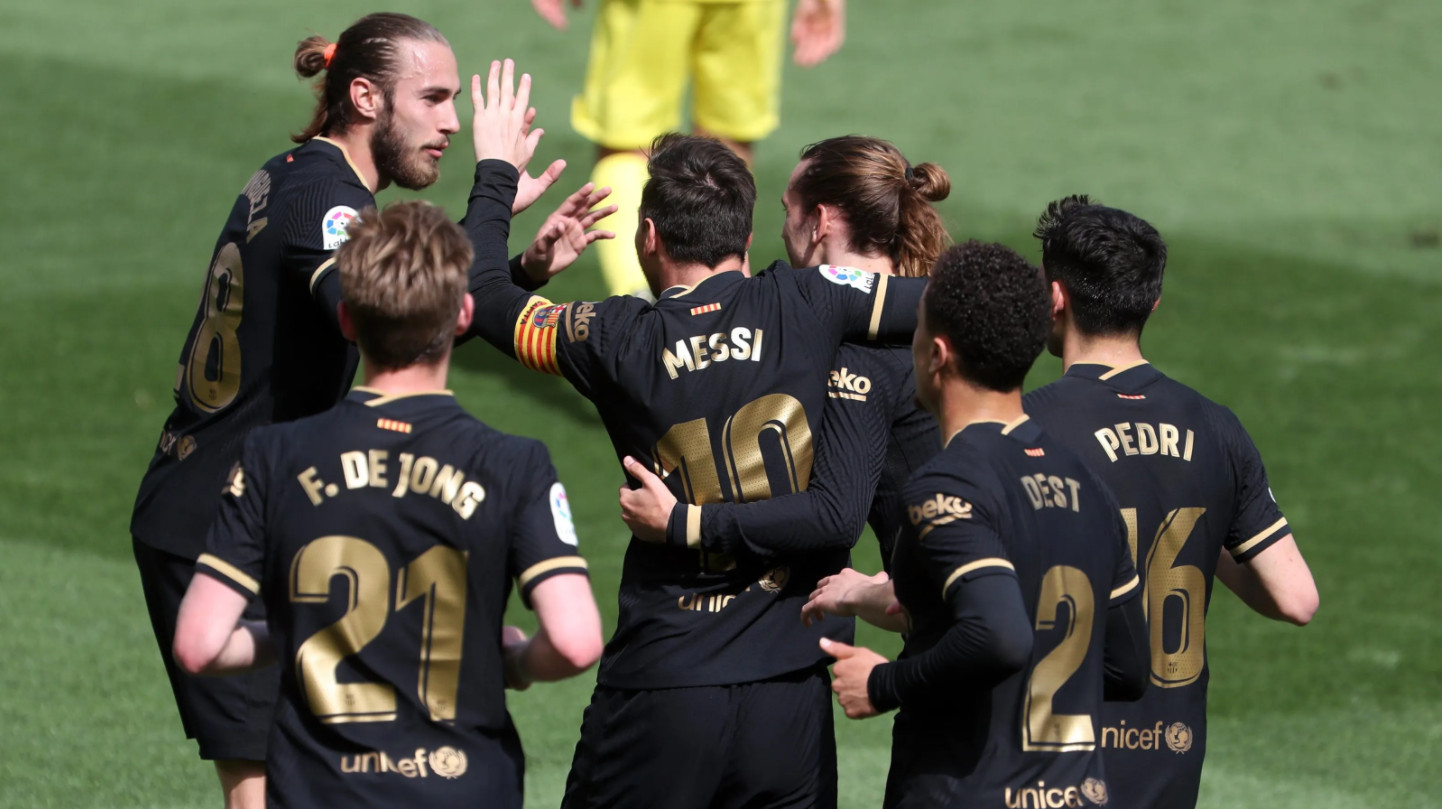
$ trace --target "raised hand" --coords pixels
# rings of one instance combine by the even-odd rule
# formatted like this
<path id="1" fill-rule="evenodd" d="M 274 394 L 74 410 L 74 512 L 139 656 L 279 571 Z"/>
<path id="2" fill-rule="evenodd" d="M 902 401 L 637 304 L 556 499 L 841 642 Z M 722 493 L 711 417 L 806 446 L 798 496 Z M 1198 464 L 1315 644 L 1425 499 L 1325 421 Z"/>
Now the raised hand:
<path id="1" fill-rule="evenodd" d="M 517 88 L 514 78 L 514 61 L 507 59 L 503 62 L 492 61 L 485 91 L 479 74 L 472 77 L 473 125 L 473 142 L 477 162 L 488 159 L 504 160 L 524 172 L 545 130 L 530 128 L 535 114 L 528 106 L 531 79 L 528 74 L 522 75 Z"/>
<path id="2" fill-rule="evenodd" d="M 619 492 L 622 509 L 622 518 L 640 540 L 656 543 L 664 543 L 666 539 L 666 530 L 671 512 L 677 502 L 676 498 L 666 487 L 663 481 L 634 458 L 628 456 L 623 459 L 623 465 L 628 473 L 642 484 L 640 489 L 633 489 L 623 486 Z"/>
<path id="3" fill-rule="evenodd" d="M 810 67 L 819 64 L 841 48 L 845 35 L 845 0 L 799 0 L 794 14 L 790 36 L 794 49 L 793 59 L 799 66 Z"/>
<path id="4" fill-rule="evenodd" d="M 609 196 L 610 188 L 595 189 L 593 183 L 588 183 L 567 198 L 542 224 L 535 239 L 522 255 L 522 265 L 535 284 L 543 283 L 570 266 L 588 246 L 597 240 L 615 238 L 615 233 L 607 230 L 588 230 L 595 224 L 617 210 L 616 206 L 596 207 Z"/>
<path id="5" fill-rule="evenodd" d="M 886 658 L 865 647 L 855 647 L 822 637 L 820 644 L 822 651 L 836 659 L 832 669 L 833 674 L 832 689 L 838 696 L 838 700 L 848 718 L 859 719 L 879 715 L 869 698 L 868 685 L 869 676 L 876 666 L 888 662 Z"/>

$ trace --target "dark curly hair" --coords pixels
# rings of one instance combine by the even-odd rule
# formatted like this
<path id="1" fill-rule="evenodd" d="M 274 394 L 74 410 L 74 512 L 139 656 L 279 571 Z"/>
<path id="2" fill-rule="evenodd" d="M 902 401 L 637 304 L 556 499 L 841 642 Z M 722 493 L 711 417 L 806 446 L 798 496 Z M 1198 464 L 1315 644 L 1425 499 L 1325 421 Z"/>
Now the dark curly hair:
<path id="1" fill-rule="evenodd" d="M 751 234 L 756 191 L 754 180 L 744 161 L 717 139 L 671 133 L 657 138 L 652 144 L 648 159 L 649 178 L 643 189 L 639 212 L 641 220 L 651 219 L 668 254 L 674 261 L 715 267 L 728 257 L 745 255 Z"/>
<path id="2" fill-rule="evenodd" d="M 1103 206 L 1086 195 L 1075 195 L 1051 202 L 1039 218 L 1034 234 L 1042 244 L 1042 265 L 1048 281 L 1059 281 L 1067 290 L 1077 328 L 1086 335 L 1140 334 L 1160 296 L 1168 248 L 1158 232 L 1147 222 L 1126 211 Z"/>
<path id="3" fill-rule="evenodd" d="M 1019 389 L 1037 356 L 1042 351 L 1050 324 L 1050 300 L 1041 271 L 1005 245 L 970 241 L 944 250 L 932 271 L 922 300 L 927 328 L 933 335 L 946 336 L 957 353 L 957 373 L 968 382 L 994 391 L 1007 392 Z"/>

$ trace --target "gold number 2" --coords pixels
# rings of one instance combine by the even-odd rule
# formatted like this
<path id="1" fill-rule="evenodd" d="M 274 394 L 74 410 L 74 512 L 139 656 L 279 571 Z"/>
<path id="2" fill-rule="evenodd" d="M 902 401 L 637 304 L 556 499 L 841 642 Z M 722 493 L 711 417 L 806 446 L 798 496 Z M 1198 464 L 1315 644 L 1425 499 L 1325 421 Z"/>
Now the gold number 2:
<path id="1" fill-rule="evenodd" d="M 390 721 L 396 719 L 396 694 L 391 684 L 371 682 L 337 682 L 336 670 L 342 659 L 354 655 L 381 634 L 391 611 L 389 565 L 379 549 L 363 539 L 333 534 L 308 543 L 294 556 L 290 578 L 290 600 L 295 603 L 327 603 L 335 577 L 345 578 L 348 598 L 346 612 L 335 622 L 311 635 L 299 646 L 295 659 L 297 677 L 313 714 L 323 723 Z M 418 695 L 428 708 L 433 722 L 454 720 L 464 631 L 467 552 L 437 545 L 422 554 L 401 570 L 396 585 L 396 611 L 419 599 L 424 602 Z"/>
<path id="2" fill-rule="evenodd" d="M 192 401 L 207 412 L 217 412 L 230 404 L 238 393 L 241 379 L 241 354 L 237 332 L 241 322 L 243 302 L 243 272 L 239 247 L 234 243 L 226 243 L 218 253 L 208 273 L 202 296 L 205 315 L 190 346 L 186 365 L 187 387 Z M 213 368 L 214 379 L 207 375 L 207 368 Z"/>
<path id="3" fill-rule="evenodd" d="M 1052 630 L 1063 617 L 1059 608 L 1066 604 L 1065 635 L 1060 643 L 1037 663 L 1029 680 L 1023 716 L 1023 750 L 1074 751 L 1094 750 L 1096 745 L 1091 714 L 1059 714 L 1052 711 L 1055 694 L 1082 665 L 1091 642 L 1095 602 L 1091 583 L 1084 571 L 1074 567 L 1058 565 L 1048 569 L 1043 578 L 1037 611 L 1036 630 Z"/>
<path id="4" fill-rule="evenodd" d="M 1174 564 L 1206 508 L 1197 507 L 1172 509 L 1159 527 L 1147 552 L 1145 563 L 1144 607 L 1150 628 L 1151 682 L 1159 687 L 1172 688 L 1187 685 L 1196 681 L 1205 665 L 1205 623 L 1206 579 L 1197 566 Z M 1169 651 L 1165 644 L 1166 609 L 1170 606 L 1181 610 L 1181 633 L 1176 648 Z M 1138 555 L 1139 533 L 1137 508 L 1121 509 L 1134 559 L 1141 560 Z"/>

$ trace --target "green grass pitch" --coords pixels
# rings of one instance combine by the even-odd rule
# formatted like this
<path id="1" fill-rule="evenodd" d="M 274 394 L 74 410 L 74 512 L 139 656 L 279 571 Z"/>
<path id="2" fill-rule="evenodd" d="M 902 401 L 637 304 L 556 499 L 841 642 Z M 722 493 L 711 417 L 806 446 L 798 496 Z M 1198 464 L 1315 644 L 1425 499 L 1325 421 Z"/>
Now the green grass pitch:
<path id="1" fill-rule="evenodd" d="M 1322 611 L 1305 631 L 1264 621 L 1220 591 L 1210 617 L 1211 740 L 1203 807 L 1442 807 L 1442 621 L 1438 617 L 1441 360 L 1442 308 L 1442 113 L 1435 100 L 1442 69 L 1442 5 L 1429 0 L 981 2 L 852 0 L 850 39 L 838 57 L 816 70 L 787 69 L 782 129 L 758 150 L 757 260 L 781 256 L 779 194 L 801 144 L 846 131 L 880 135 L 950 170 L 954 186 L 944 211 L 954 235 L 1002 240 L 1036 257 L 1029 226 L 1046 200 L 1081 190 L 1150 218 L 1173 247 L 1165 295 L 1145 345 L 1157 365 L 1233 407 L 1250 428 L 1321 589 Z M 126 533 L 131 501 L 167 409 L 173 370 L 215 236 L 236 191 L 308 116 L 310 91 L 288 71 L 294 42 L 313 30 L 332 36 L 363 10 L 278 2 L 216 3 L 3 0 L 0 4 L 0 348 L 0 807 L 174 807 L 216 805 L 214 776 L 183 739 L 148 627 Z M 593 411 L 558 380 L 530 376 L 479 344 L 461 351 L 452 383 L 463 404 L 495 426 L 546 440 L 567 483 L 602 610 L 610 624 L 625 534 L 614 497 L 622 476 Z M 396 2 L 449 35 L 465 75 L 509 55 L 535 75 L 546 157 L 568 157 L 567 187 L 583 182 L 592 152 L 567 126 L 568 99 L 581 83 L 592 7 L 561 35 L 534 18 L 526 2 Z M 516 695 L 510 701 L 529 751 L 529 805 L 557 805 L 592 677 Z M 877 807 L 887 765 L 889 721 L 838 722 L 843 807 Z M 460 213 L 470 175 L 467 131 L 444 161 L 445 179 L 424 195 Z M 590 257 L 551 288 L 556 299 L 597 297 L 603 289 Z M 875 551 L 863 539 L 858 563 L 875 569 Z M 1056 375 L 1056 361 L 1042 359 L 1035 383 Z M 514 231 L 528 238 L 539 219 L 528 215 Z M 863 635 L 889 653 L 895 641 Z"/>

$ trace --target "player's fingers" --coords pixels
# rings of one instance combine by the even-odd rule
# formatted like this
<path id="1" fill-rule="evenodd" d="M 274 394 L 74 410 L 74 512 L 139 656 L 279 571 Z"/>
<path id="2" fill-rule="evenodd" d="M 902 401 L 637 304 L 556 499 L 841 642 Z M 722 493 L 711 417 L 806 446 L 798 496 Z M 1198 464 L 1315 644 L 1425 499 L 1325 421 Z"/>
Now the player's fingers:
<path id="1" fill-rule="evenodd" d="M 598 240 L 608 240 L 616 238 L 614 232 L 603 230 L 597 230 L 586 232 L 586 245 L 589 245 Z"/>
<path id="2" fill-rule="evenodd" d="M 473 105 L 473 112 L 477 114 L 484 110 L 485 98 L 482 92 L 482 81 L 479 74 L 473 74 L 471 82 L 471 94 Z"/>
<path id="3" fill-rule="evenodd" d="M 904 609 L 899 601 L 893 600 L 887 607 L 885 611 L 885 615 L 895 615 L 903 613 Z"/>
<path id="4" fill-rule="evenodd" d="M 498 100 L 500 96 L 500 78 L 501 62 L 493 60 L 491 63 L 488 75 L 486 97 L 488 105 L 487 110 L 493 110 L 496 108 Z"/>
<path id="5" fill-rule="evenodd" d="M 514 61 L 507 57 L 502 64 L 500 80 L 501 111 L 511 111 L 514 105 L 515 93 Z"/>
<path id="6" fill-rule="evenodd" d="M 522 111 L 529 110 L 529 96 L 531 91 L 532 79 L 530 73 L 524 73 L 520 78 L 519 84 L 514 101 L 515 109 Z"/>
<path id="7" fill-rule="evenodd" d="M 582 216 L 579 221 L 583 228 L 588 229 L 601 220 L 613 214 L 618 209 L 615 205 L 605 207 L 589 211 Z"/>
<path id="8" fill-rule="evenodd" d="M 547 166 L 545 170 L 538 179 L 545 183 L 545 186 L 548 187 L 556 182 L 562 175 L 567 165 L 565 159 L 557 159 Z M 544 135 L 544 129 L 536 131 Z"/>
<path id="9" fill-rule="evenodd" d="M 820 639 L 820 648 L 826 653 L 839 660 L 843 660 L 851 657 L 855 655 L 856 651 L 856 647 L 824 637 Z"/>

